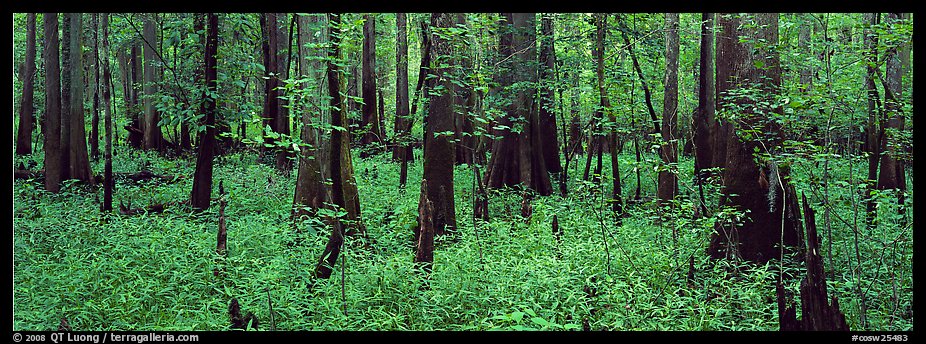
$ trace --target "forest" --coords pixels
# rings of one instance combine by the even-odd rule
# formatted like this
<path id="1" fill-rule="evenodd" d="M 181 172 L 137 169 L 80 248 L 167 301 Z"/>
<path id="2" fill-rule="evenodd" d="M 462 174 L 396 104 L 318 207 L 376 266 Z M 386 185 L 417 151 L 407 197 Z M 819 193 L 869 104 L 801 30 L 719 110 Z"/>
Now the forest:
<path id="1" fill-rule="evenodd" d="M 304 331 L 308 330 L 449 331 L 913 331 L 913 13 L 13 13 L 13 331 Z"/>

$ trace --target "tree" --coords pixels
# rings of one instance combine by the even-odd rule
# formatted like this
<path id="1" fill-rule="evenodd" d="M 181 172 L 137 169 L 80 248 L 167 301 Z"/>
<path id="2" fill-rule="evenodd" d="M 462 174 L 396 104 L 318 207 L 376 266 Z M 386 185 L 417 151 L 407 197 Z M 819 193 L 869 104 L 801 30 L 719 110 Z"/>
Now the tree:
<path id="1" fill-rule="evenodd" d="M 408 72 L 408 57 L 407 34 L 406 29 L 407 25 L 407 21 L 405 13 L 397 13 L 396 16 L 397 25 L 396 30 L 396 115 L 394 123 L 394 137 L 395 145 L 393 149 L 393 160 L 405 163 L 407 157 L 409 134 L 406 129 L 409 125 L 410 120 L 409 115 Z"/>
<path id="2" fill-rule="evenodd" d="M 279 135 L 286 135 L 290 133 L 288 116 L 283 105 L 282 82 L 286 77 L 285 62 L 280 56 L 282 42 L 285 42 L 280 31 L 280 13 L 262 13 L 261 18 L 261 25 L 264 37 L 263 45 L 265 76 L 264 121 L 265 127 L 269 127 L 271 131 Z M 288 149 L 284 147 L 276 147 L 276 167 L 281 170 L 288 169 L 290 165 Z M 273 147 L 278 144 L 279 139 L 267 135 L 264 140 L 266 145 Z"/>
<path id="3" fill-rule="evenodd" d="M 666 13 L 666 57 L 665 86 L 661 135 L 663 142 L 660 146 L 660 155 L 665 166 L 658 171 L 657 195 L 660 203 L 670 202 L 677 194 L 678 184 L 673 165 L 677 163 L 677 141 L 678 136 L 677 121 L 678 95 L 679 26 L 679 13 Z"/>
<path id="4" fill-rule="evenodd" d="M 498 121 L 500 129 L 498 135 L 502 137 L 494 142 L 487 175 L 487 184 L 490 189 L 521 184 L 539 194 L 546 196 L 552 193 L 550 179 L 541 154 L 538 118 L 535 105 L 535 94 L 533 85 L 537 80 L 536 69 L 531 67 L 537 65 L 533 47 L 535 40 L 535 22 L 533 13 L 505 13 L 500 36 L 500 53 L 507 58 L 499 66 L 508 72 L 498 73 L 499 85 L 512 100 L 506 111 L 508 116 L 502 116 Z"/>
<path id="5" fill-rule="evenodd" d="M 191 197 L 191 203 L 194 209 L 205 210 L 210 206 L 213 174 L 213 162 L 216 140 L 215 136 L 216 112 L 217 69 L 218 23 L 218 17 L 214 12 L 207 15 L 206 41 L 204 57 L 205 61 L 205 70 L 204 81 L 206 86 L 205 109 L 205 130 L 201 137 Z"/>
<path id="6" fill-rule="evenodd" d="M 342 130 L 346 124 L 345 103 L 341 98 L 341 77 L 338 65 L 341 53 L 340 44 L 342 28 L 341 30 L 340 14 L 334 13 L 328 13 L 329 28 L 328 39 L 331 44 L 328 54 L 326 77 L 327 77 L 332 129 L 331 134 L 331 179 L 332 183 L 331 190 L 332 203 L 336 210 L 345 209 L 347 205 L 345 198 L 342 168 L 344 152 L 341 152 L 349 142 L 345 134 L 346 130 Z M 339 217 L 329 221 L 332 227 L 332 231 L 323 253 L 320 257 L 313 275 L 317 278 L 326 279 L 330 277 L 333 267 L 337 261 L 344 238 L 344 225 L 343 220 Z"/>
<path id="7" fill-rule="evenodd" d="M 95 13 L 91 14 L 93 31 L 92 65 L 93 67 L 92 100 L 92 108 L 91 131 L 89 140 L 90 150 L 90 155 L 93 160 L 97 161 L 99 157 L 99 131 L 100 109 L 100 67 L 99 44 L 99 14 Z"/>
<path id="8" fill-rule="evenodd" d="M 61 158 L 61 181 L 71 179 L 70 170 L 70 154 L 71 114 L 70 105 L 72 104 L 71 95 L 71 86 L 72 68 L 70 56 L 71 42 L 71 27 L 70 22 L 73 17 L 66 13 L 62 15 L 61 28 L 61 51 L 60 55 L 61 69 L 60 79 L 61 81 L 60 139 Z"/>
<path id="9" fill-rule="evenodd" d="M 83 70 L 81 60 L 82 52 L 81 35 L 82 19 L 80 13 L 68 13 L 70 27 L 69 52 L 67 59 L 69 61 L 70 101 L 67 105 L 69 114 L 68 128 L 61 128 L 70 132 L 68 136 L 69 178 L 76 179 L 88 183 L 93 183 L 89 162 L 89 157 L 86 140 L 83 101 Z"/>
<path id="10" fill-rule="evenodd" d="M 27 13 L 26 36 L 26 50 L 25 61 L 21 70 L 21 75 L 23 79 L 23 87 L 19 113 L 20 119 L 17 132 L 16 147 L 15 153 L 20 156 L 27 155 L 32 153 L 32 135 L 34 124 L 34 83 L 36 71 L 36 13 Z"/>
<path id="11" fill-rule="evenodd" d="M 451 84 L 453 96 L 452 102 L 453 126 L 455 145 L 455 164 L 472 164 L 474 160 L 474 152 L 476 144 L 474 133 L 474 126 L 470 114 L 475 105 L 476 95 L 467 79 L 466 72 L 473 69 L 473 62 L 466 51 L 467 47 L 457 44 L 454 48 L 453 58 L 449 63 L 452 67 L 452 78 L 458 81 Z M 459 30 L 467 30 L 467 16 L 463 13 L 454 13 L 452 25 Z M 465 40 L 467 33 L 464 31 L 456 36 L 453 40 Z"/>
<path id="12" fill-rule="evenodd" d="M 720 204 L 745 213 L 745 220 L 734 225 L 731 221 L 718 221 L 708 250 L 712 258 L 738 257 L 751 261 L 764 262 L 780 256 L 779 245 L 796 246 L 800 241 L 800 226 L 796 195 L 790 184 L 787 165 L 779 166 L 775 160 L 781 140 L 781 127 L 775 120 L 782 110 L 775 98 L 781 86 L 781 68 L 775 46 L 778 42 L 778 14 L 723 14 L 718 22 L 723 30 L 717 41 L 717 76 L 718 110 L 724 114 L 723 119 L 731 129 L 727 134 L 723 192 Z"/>
<path id="13" fill-rule="evenodd" d="M 155 97 L 158 91 L 157 80 L 157 54 L 155 44 L 157 44 L 157 39 L 154 14 L 144 16 L 143 32 L 144 48 L 144 83 L 143 87 L 145 96 L 143 101 L 144 107 L 143 134 L 143 148 L 150 150 L 155 150 L 160 151 L 163 147 L 163 140 L 161 131 L 158 125 L 159 121 L 159 115 L 155 105 Z"/>
<path id="14" fill-rule="evenodd" d="M 880 149 L 883 153 L 881 159 L 877 187 L 882 190 L 897 189 L 902 201 L 902 193 L 906 188 L 903 178 L 903 168 L 898 159 L 898 137 L 903 128 L 903 114 L 901 108 L 901 86 L 903 75 L 903 70 L 900 56 L 898 52 L 898 43 L 889 42 L 885 58 L 884 99 L 883 128 L 880 143 Z M 900 13 L 887 13 L 887 23 L 893 27 L 900 19 Z"/>
<path id="15" fill-rule="evenodd" d="M 541 150 L 548 173 L 561 173 L 563 169 L 560 163 L 559 150 L 556 128 L 555 103 L 555 78 L 556 58 L 554 46 L 554 34 L 553 13 L 544 13 L 541 17 L 540 79 L 542 83 L 542 91 L 539 117 Z"/>
<path id="16" fill-rule="evenodd" d="M 694 128 L 694 133 L 693 137 L 695 154 L 694 165 L 696 181 L 700 187 L 706 177 L 703 172 L 712 166 L 711 130 L 714 120 L 714 72 L 712 55 L 714 35 L 713 30 L 713 13 L 702 13 L 701 20 L 700 54 L 699 69 L 698 106 L 693 115 L 692 124 Z"/>
<path id="17" fill-rule="evenodd" d="M 867 109 L 868 117 L 865 132 L 867 133 L 865 146 L 868 154 L 867 194 L 871 195 L 877 186 L 878 172 L 878 167 L 881 156 L 880 142 L 879 137 L 883 135 L 879 123 L 878 111 L 880 103 L 875 81 L 878 73 L 877 62 L 877 45 L 878 37 L 874 32 L 874 26 L 879 23 L 880 13 L 866 13 L 864 21 L 869 25 L 865 30 L 864 40 L 867 50 L 865 55 L 866 63 L 866 73 L 865 84 L 867 92 Z M 874 197 L 869 197 L 866 203 L 866 221 L 869 226 L 873 225 L 876 214 L 876 205 Z"/>
<path id="18" fill-rule="evenodd" d="M 112 211 L 113 190 L 114 184 L 112 166 L 112 136 L 113 132 L 112 123 L 111 96 L 111 75 L 109 59 L 110 54 L 109 43 L 109 14 L 105 12 L 102 16 L 102 21 L 101 25 L 102 31 L 102 59 L 97 61 L 101 65 L 104 83 L 101 88 L 104 117 L 104 133 L 105 137 L 104 158 L 104 192 L 103 211 Z"/>
<path id="19" fill-rule="evenodd" d="M 454 128 L 454 121 L 453 103 L 455 95 L 451 71 L 449 67 L 453 49 L 447 30 L 453 26 L 453 19 L 449 13 L 432 13 L 431 18 L 432 33 L 431 37 L 432 51 L 431 72 L 436 76 L 428 81 L 432 90 L 428 104 L 428 121 L 425 129 L 424 178 L 427 182 L 427 198 L 433 205 L 433 226 L 435 235 L 441 235 L 456 228 L 456 217 L 454 201 L 453 170 L 455 158 L 454 143 L 450 134 Z"/>
<path id="20" fill-rule="evenodd" d="M 375 70 L 376 66 L 375 29 L 375 16 L 370 14 L 364 14 L 362 58 L 362 90 L 361 90 L 363 102 L 362 109 L 362 119 L 361 126 L 363 133 L 361 139 L 361 143 L 365 146 L 375 143 L 378 144 L 382 143 L 383 134 L 382 130 L 376 109 L 377 102 Z M 365 157 L 369 156 L 371 147 L 366 147 L 361 153 L 361 157 Z"/>
<path id="21" fill-rule="evenodd" d="M 299 151 L 299 163 L 293 205 L 293 215 L 294 221 L 305 214 L 311 216 L 327 202 L 331 202 L 327 198 L 326 188 L 324 184 L 323 171 L 321 164 L 323 157 L 319 154 L 323 150 L 320 146 L 321 140 L 317 129 L 312 124 L 314 115 L 307 105 L 301 108 L 303 122 L 301 140 L 307 145 Z M 308 78 L 311 71 L 315 70 L 309 63 L 309 50 L 308 45 L 312 39 L 309 16 L 298 16 L 298 43 L 300 56 L 299 63 L 299 69 L 302 74 L 299 78 Z M 307 88 L 307 84 L 302 84 L 303 89 Z"/>
<path id="22" fill-rule="evenodd" d="M 643 89 L 644 93 L 645 102 L 654 128 L 652 133 L 661 133 L 660 124 L 653 106 L 650 88 L 644 76 L 635 52 L 634 45 L 630 40 L 627 34 L 630 30 L 626 25 L 622 17 L 619 23 L 622 29 L 620 30 L 623 39 L 630 54 L 634 70 L 635 70 Z"/>
<path id="23" fill-rule="evenodd" d="M 431 45 L 430 36 L 427 23 L 422 22 L 419 30 L 421 46 L 422 56 L 420 63 L 417 82 L 415 89 L 415 94 L 411 106 L 410 115 L 416 117 L 420 95 L 427 92 L 425 80 L 429 69 L 431 57 Z M 406 143 L 404 156 L 402 156 L 402 164 L 400 170 L 400 186 L 404 186 L 407 181 L 407 175 L 408 163 L 414 160 L 412 148 L 410 144 Z M 410 134 L 413 122 L 413 117 L 405 122 L 405 127 L 403 131 L 406 135 Z"/>
<path id="24" fill-rule="evenodd" d="M 44 150 L 45 186 L 46 190 L 55 193 L 59 192 L 63 169 L 67 168 L 62 164 L 61 134 L 61 92 L 59 54 L 58 13 L 43 13 L 43 20 L 45 43 L 44 51 L 45 69 L 45 87 L 46 91 L 45 108 L 45 124 L 43 129 L 44 137 Z"/>

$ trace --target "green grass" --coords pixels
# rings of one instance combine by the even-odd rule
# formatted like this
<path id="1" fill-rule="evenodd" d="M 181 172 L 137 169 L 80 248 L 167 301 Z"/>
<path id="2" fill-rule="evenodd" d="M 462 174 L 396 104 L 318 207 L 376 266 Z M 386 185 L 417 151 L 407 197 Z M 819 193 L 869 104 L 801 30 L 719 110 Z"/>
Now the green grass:
<path id="1" fill-rule="evenodd" d="M 34 181 L 14 181 L 14 330 L 53 330 L 64 317 L 75 330 L 223 330 L 228 328 L 227 306 L 232 296 L 260 318 L 262 331 L 269 328 L 268 290 L 272 301 L 277 330 L 582 330 L 584 320 L 594 330 L 778 330 L 774 283 L 778 272 L 778 262 L 761 265 L 709 260 L 704 253 L 715 218 L 692 219 L 691 178 L 680 178 L 682 194 L 676 211 L 658 211 L 650 200 L 628 207 L 629 215 L 618 228 L 600 196 L 579 181 L 581 171 L 571 169 L 570 197 L 553 196 L 536 199 L 530 220 L 520 217 L 520 195 L 514 191 L 494 192 L 490 202 L 491 221 L 472 226 L 472 171 L 463 165 L 455 170 L 455 194 L 458 224 L 457 241 L 439 237 L 428 287 L 413 265 L 412 229 L 416 222 L 421 163 L 410 164 L 408 188 L 397 188 L 398 166 L 383 155 L 354 160 L 364 222 L 373 241 L 362 246 L 359 238 L 346 238 L 344 274 L 345 297 L 342 304 L 340 262 L 330 280 L 312 281 L 311 274 L 330 232 L 314 218 L 299 224 L 300 233 L 293 232 L 289 218 L 295 178 L 258 163 L 253 153 L 236 153 L 216 159 L 215 182 L 222 181 L 227 191 L 228 258 L 221 261 L 215 253 L 218 207 L 196 215 L 185 205 L 172 206 L 163 214 L 141 216 L 103 215 L 98 211 L 102 191 L 68 184 L 60 194 L 49 194 Z M 833 208 L 830 294 L 838 297 L 852 329 L 860 329 L 856 283 L 863 282 L 871 330 L 908 330 L 912 328 L 912 227 L 899 227 L 891 197 L 884 197 L 879 213 L 881 225 L 871 231 L 864 226 L 864 215 L 859 216 L 861 270 L 855 257 L 853 229 L 834 218 L 838 216 L 853 224 L 852 183 L 832 184 L 829 191 Z M 119 148 L 114 163 L 115 172 L 135 172 L 145 164 L 156 173 L 180 176 L 173 184 L 117 184 L 115 203 L 131 201 L 134 206 L 188 199 L 194 167 L 193 158 L 171 159 Z M 831 241 L 823 229 L 823 208 L 811 193 L 811 162 L 793 168 L 798 192 L 806 191 L 817 213 L 825 253 Z M 634 192 L 633 155 L 620 155 L 625 198 Z M 833 160 L 833 179 L 847 181 L 851 165 L 860 176 L 864 161 Z M 655 175 L 650 161 L 641 165 L 644 198 L 654 194 Z M 563 232 L 561 247 L 553 238 L 550 225 L 555 213 Z M 687 287 L 688 257 L 694 255 L 696 269 L 694 287 Z M 691 176 L 691 159 L 680 163 L 681 176 Z M 601 223 L 605 224 L 611 274 L 608 269 Z M 604 185 L 610 185 L 609 157 L 605 157 Z M 711 204 L 716 202 L 717 187 L 705 189 Z M 217 278 L 212 271 L 223 265 L 227 274 Z M 94 163 L 94 171 L 102 171 L 102 163 Z M 672 239 L 673 228 L 679 232 L 677 242 Z M 798 279 L 788 283 L 796 291 Z M 912 191 L 906 201 L 912 206 Z"/>

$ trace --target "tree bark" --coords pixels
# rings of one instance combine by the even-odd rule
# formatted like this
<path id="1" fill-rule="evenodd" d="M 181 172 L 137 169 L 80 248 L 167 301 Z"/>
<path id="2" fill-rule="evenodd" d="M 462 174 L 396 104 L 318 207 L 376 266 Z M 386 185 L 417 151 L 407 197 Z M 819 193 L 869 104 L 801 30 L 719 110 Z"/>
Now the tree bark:
<path id="1" fill-rule="evenodd" d="M 111 212 L 114 188 L 114 184 L 112 166 L 112 150 L 113 136 L 111 98 L 111 74 L 109 60 L 110 53 L 109 46 L 109 12 L 102 15 L 101 29 L 102 27 L 102 59 L 98 60 L 101 65 L 104 83 L 101 88 L 104 117 L 104 133 L 105 137 L 104 158 L 104 190 L 103 211 Z"/>
<path id="2" fill-rule="evenodd" d="M 556 67 L 556 59 L 554 45 L 554 33 L 553 14 L 546 13 L 541 16 L 541 28 L 540 79 L 543 84 L 539 116 L 541 144 L 541 150 L 548 173 L 558 173 L 562 172 L 556 126 L 554 85 L 556 81 L 554 72 Z"/>
<path id="3" fill-rule="evenodd" d="M 506 24 L 502 25 L 500 40 L 500 51 L 505 60 L 498 65 L 508 72 L 498 73 L 499 84 L 506 96 L 514 99 L 506 111 L 507 115 L 498 120 L 499 125 L 507 128 L 496 131 L 496 135 L 502 137 L 493 144 L 486 184 L 491 188 L 498 188 L 520 184 L 543 196 L 552 194 L 550 179 L 541 154 L 538 117 L 535 105 L 534 91 L 522 89 L 512 90 L 512 85 L 526 82 L 531 83 L 537 80 L 536 70 L 530 67 L 535 60 L 534 47 L 536 35 L 534 13 L 505 13 Z"/>
<path id="4" fill-rule="evenodd" d="M 94 161 L 98 160 L 100 155 L 99 144 L 99 131 L 100 109 L 100 79 L 99 32 L 99 14 L 91 13 L 92 21 L 93 38 L 92 59 L 93 72 L 92 95 L 92 107 L 91 132 L 89 136 L 90 156 Z"/>
<path id="5" fill-rule="evenodd" d="M 404 153 L 404 147 L 406 147 L 408 138 L 405 129 L 409 120 L 408 67 L 408 58 L 407 35 L 406 29 L 407 25 L 407 19 L 405 13 L 397 13 L 396 16 L 397 25 L 396 30 L 396 115 L 394 123 L 394 137 L 395 144 L 392 152 L 393 160 L 401 162 L 405 160 Z"/>
<path id="6" fill-rule="evenodd" d="M 45 45 L 44 49 L 45 87 L 46 94 L 45 99 L 45 124 L 43 129 L 44 137 L 44 145 L 45 187 L 47 191 L 54 193 L 59 192 L 62 178 L 62 171 L 66 168 L 62 164 L 61 129 L 60 125 L 62 112 L 59 55 L 58 13 L 43 13 L 43 20 Z"/>
<path id="7" fill-rule="evenodd" d="M 898 53 L 898 48 L 892 45 L 888 47 L 886 54 L 885 69 L 884 110 L 882 122 L 883 129 L 880 142 L 880 151 L 883 152 L 880 164 L 880 172 L 878 178 L 878 189 L 882 190 L 895 189 L 906 189 L 901 185 L 903 181 L 899 178 L 902 171 L 899 165 L 897 149 L 898 145 L 897 138 L 902 130 L 903 116 L 901 106 L 901 83 L 903 74 L 901 60 Z M 893 24 L 900 19 L 899 13 L 887 13 L 887 20 L 889 24 Z"/>
<path id="8" fill-rule="evenodd" d="M 143 100 L 145 113 L 144 120 L 144 136 L 143 140 L 145 149 L 161 151 L 163 147 L 163 140 L 162 133 L 158 124 L 159 120 L 159 116 L 154 104 L 155 102 L 154 96 L 158 93 L 158 88 L 156 82 L 157 71 L 158 67 L 156 66 L 157 54 L 155 50 L 156 39 L 156 31 L 154 14 L 145 15 L 143 28 L 144 44 L 144 93 L 147 97 Z"/>
<path id="9" fill-rule="evenodd" d="M 32 153 L 32 136 L 34 124 L 34 83 L 36 71 L 36 13 L 27 13 L 26 36 L 26 49 L 24 65 L 22 69 L 23 87 L 19 114 L 20 118 L 17 132 L 16 147 L 15 153 L 19 156 L 27 155 Z"/>
<path id="10" fill-rule="evenodd" d="M 72 18 L 69 14 L 65 13 L 61 15 L 61 52 L 60 56 L 61 68 L 61 101 L 60 124 L 60 146 L 62 151 L 60 156 L 61 162 L 61 179 L 62 181 L 71 179 L 70 158 L 71 112 L 70 107 L 72 103 L 71 92 L 72 75 L 71 71 L 72 67 L 70 58 L 71 30 L 70 22 Z"/>
<path id="11" fill-rule="evenodd" d="M 714 125 L 714 111 L 715 105 L 714 90 L 714 72 L 713 49 L 714 34 L 713 29 L 713 13 L 702 13 L 701 18 L 700 58 L 699 69 L 698 106 L 693 117 L 695 161 L 694 167 L 697 184 L 701 185 L 706 177 L 703 171 L 711 167 L 713 162 L 712 151 L 712 129 Z"/>
<path id="12" fill-rule="evenodd" d="M 441 89 L 436 96 L 432 94 L 428 103 L 428 121 L 425 134 L 426 148 L 424 154 L 424 177 L 428 182 L 427 188 L 428 192 L 427 199 L 431 201 L 434 209 L 433 220 L 434 234 L 439 236 L 456 229 L 456 217 L 454 199 L 453 169 L 455 158 L 454 144 L 451 136 L 441 133 L 452 132 L 454 127 L 453 118 L 453 100 L 455 96 L 450 67 L 441 67 L 442 64 L 451 65 L 452 53 L 453 48 L 450 41 L 436 32 L 431 35 L 432 49 L 431 73 L 437 76 L 430 81 Z M 450 13 L 432 13 L 431 18 L 431 26 L 440 29 L 452 28 L 453 22 Z"/>
<path id="13" fill-rule="evenodd" d="M 68 148 L 69 160 L 69 178 L 92 184 L 94 182 L 89 163 L 89 155 L 87 149 L 87 145 L 83 103 L 83 86 L 82 49 L 82 15 L 78 13 L 69 13 L 70 21 L 70 47 L 68 59 L 70 63 L 70 98 L 69 109 L 70 116 L 68 132 L 70 130 Z"/>
<path id="14" fill-rule="evenodd" d="M 332 178 L 331 196 L 333 205 L 339 209 L 346 208 L 345 195 L 343 190 L 342 175 L 342 167 L 343 149 L 347 140 L 345 132 L 336 127 L 345 127 L 345 110 L 341 95 L 342 88 L 340 84 L 339 68 L 336 60 L 341 59 L 340 44 L 340 14 L 334 13 L 328 13 L 329 30 L 328 39 L 331 44 L 328 56 L 326 77 L 328 81 L 328 91 L 330 98 L 330 111 L 332 128 L 331 137 L 331 162 Z M 339 218 L 331 220 L 332 226 L 332 231 L 323 253 L 320 257 L 313 275 L 317 278 L 326 279 L 330 277 L 333 267 L 337 261 L 343 241 L 343 221 Z"/>
<path id="15" fill-rule="evenodd" d="M 215 123 L 216 119 L 216 99 L 210 94 L 215 94 L 217 87 L 217 68 L 218 18 L 216 13 L 208 13 L 207 18 L 207 27 L 205 51 L 204 55 L 205 63 L 205 72 L 204 79 L 207 90 L 207 94 L 204 100 L 205 108 L 205 123 L 206 129 L 201 137 L 191 196 L 191 203 L 194 209 L 205 210 L 210 206 L 213 177 L 213 158 L 215 153 L 216 135 Z"/>
<path id="16" fill-rule="evenodd" d="M 665 19 L 667 28 L 666 37 L 666 57 L 665 86 L 661 132 L 662 142 L 660 149 L 660 153 L 664 166 L 660 170 L 658 174 L 657 195 L 660 203 L 664 204 L 674 199 L 678 192 L 677 176 L 673 165 L 677 163 L 677 140 L 678 136 L 677 121 L 678 95 L 678 70 L 679 48 L 679 13 L 666 13 Z"/>
<path id="17" fill-rule="evenodd" d="M 370 156 L 372 151 L 376 151 L 377 148 L 367 146 L 374 143 L 382 144 L 382 132 L 376 109 L 377 101 L 375 70 L 376 66 L 375 29 L 375 16 L 368 14 L 364 14 L 362 57 L 362 100 L 363 98 L 361 129 L 363 133 L 361 137 L 361 144 L 365 146 L 361 153 L 361 157 L 366 157 Z"/>
<path id="18" fill-rule="evenodd" d="M 865 13 L 865 20 L 870 26 L 864 30 L 865 34 L 864 40 L 867 48 L 866 57 L 866 76 L 865 83 L 867 92 L 868 108 L 868 118 L 866 128 L 867 135 L 865 144 L 868 155 L 867 195 L 866 208 L 866 221 L 869 227 L 874 224 L 877 209 L 875 200 L 871 195 L 877 186 L 878 168 L 881 156 L 880 137 L 884 135 L 879 124 L 878 107 L 879 99 L 875 82 L 877 78 L 877 46 L 878 37 L 871 26 L 878 25 L 880 13 Z"/>
<path id="19" fill-rule="evenodd" d="M 321 208 L 325 202 L 330 202 L 327 196 L 321 164 L 322 156 L 319 154 L 321 150 L 318 130 L 312 123 L 320 121 L 314 118 L 316 114 L 307 105 L 298 109 L 302 114 L 302 126 L 301 139 L 307 146 L 302 147 L 299 153 L 299 164 L 293 204 L 293 221 L 303 216 L 314 216 L 317 210 Z M 300 78 L 309 78 L 320 86 L 321 80 L 316 80 L 314 70 L 309 62 L 310 49 L 306 46 L 312 41 L 312 32 L 309 26 L 310 22 L 309 16 L 298 16 L 298 41 L 300 59 L 298 65 L 301 72 Z M 308 84 L 302 84 L 301 87 L 308 88 Z"/>
<path id="20" fill-rule="evenodd" d="M 781 140 L 781 126 L 771 119 L 771 113 L 781 113 L 782 108 L 766 105 L 776 103 L 774 99 L 781 85 L 781 69 L 777 52 L 767 47 L 757 47 L 740 37 L 747 37 L 751 40 L 763 40 L 773 47 L 778 43 L 778 14 L 755 14 L 733 15 L 723 14 L 719 22 L 724 29 L 718 39 L 718 50 L 722 53 L 717 59 L 718 100 L 718 108 L 722 110 L 738 109 L 737 130 L 759 130 L 767 135 L 761 139 L 746 133 L 732 132 L 726 144 L 726 166 L 723 177 L 724 183 L 720 206 L 728 206 L 745 213 L 746 218 L 740 223 L 718 222 L 708 251 L 713 258 L 737 257 L 761 263 L 780 256 L 779 245 L 794 246 L 799 243 L 800 233 L 796 202 L 786 166 L 779 167 L 774 160 Z M 752 87 L 758 85 L 758 99 L 733 95 L 735 90 Z M 754 26 L 739 25 L 746 22 L 758 24 Z"/>

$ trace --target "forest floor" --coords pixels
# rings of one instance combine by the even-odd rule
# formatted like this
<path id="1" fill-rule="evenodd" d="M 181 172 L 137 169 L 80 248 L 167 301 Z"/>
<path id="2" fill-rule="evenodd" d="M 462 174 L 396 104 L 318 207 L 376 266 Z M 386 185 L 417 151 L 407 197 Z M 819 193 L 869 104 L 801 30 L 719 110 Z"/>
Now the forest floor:
<path id="1" fill-rule="evenodd" d="M 312 282 L 311 275 L 330 231 L 313 218 L 293 226 L 290 217 L 296 173 L 282 173 L 258 161 L 255 152 L 238 152 L 217 158 L 214 180 L 227 190 L 228 257 L 221 260 L 215 252 L 218 206 L 196 215 L 186 204 L 170 204 L 162 214 L 101 215 L 102 189 L 67 183 L 59 194 L 48 194 L 37 180 L 14 181 L 13 252 L 13 330 L 55 330 L 63 317 L 74 330 L 224 330 L 229 328 L 228 304 L 237 297 L 243 312 L 252 311 L 260 319 L 260 329 L 295 330 L 497 330 L 521 329 L 610 330 L 779 330 L 775 285 L 781 263 L 776 260 L 760 265 L 723 260 L 711 261 L 705 252 L 714 224 L 724 213 L 695 219 L 691 178 L 680 177 L 680 200 L 673 211 L 660 211 L 649 198 L 654 194 L 655 173 L 648 161 L 641 165 L 643 201 L 627 206 L 628 215 L 618 227 L 604 196 L 580 180 L 584 160 L 572 164 L 568 197 L 552 196 L 535 199 L 531 218 L 520 217 L 520 194 L 516 190 L 491 193 L 489 222 L 474 223 L 472 213 L 472 169 L 458 165 L 454 179 L 458 227 L 456 236 L 437 238 L 433 270 L 427 282 L 415 269 L 412 227 L 416 225 L 421 163 L 410 164 L 408 188 L 398 188 L 399 165 L 382 155 L 354 160 L 363 218 L 370 240 L 348 236 L 340 263 L 331 279 Z M 834 160 L 829 192 L 832 231 L 825 230 L 819 173 L 811 163 L 793 168 L 798 195 L 804 191 L 816 211 L 830 295 L 837 297 L 852 330 L 860 330 L 860 293 L 865 296 L 868 330 L 912 330 L 912 226 L 897 220 L 895 199 L 884 195 L 879 209 L 880 225 L 872 230 L 864 227 L 864 208 L 848 175 L 860 176 L 866 171 L 861 157 L 852 161 Z M 114 205 L 130 202 L 136 208 L 155 203 L 181 202 L 189 198 L 195 161 L 194 157 L 171 158 L 120 148 L 114 158 L 114 171 L 131 173 L 147 169 L 174 179 L 145 182 L 117 181 Z M 635 185 L 633 154 L 620 155 L 625 198 L 632 198 Z M 680 176 L 692 176 L 692 159 L 683 156 Z M 717 187 L 705 188 L 710 209 L 716 209 Z M 551 223 L 555 214 L 563 234 L 559 242 L 552 236 Z M 798 264 L 786 260 L 785 269 L 799 275 Z M 606 155 L 603 185 L 611 185 Z M 796 293 L 800 280 L 792 277 L 787 287 Z M 912 190 L 905 217 L 912 217 Z M 226 274 L 215 277 L 213 271 L 222 265 Z M 94 163 L 94 171 L 102 171 L 102 161 Z"/>

